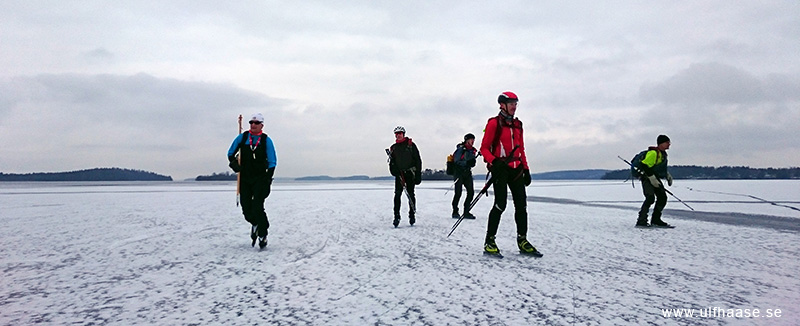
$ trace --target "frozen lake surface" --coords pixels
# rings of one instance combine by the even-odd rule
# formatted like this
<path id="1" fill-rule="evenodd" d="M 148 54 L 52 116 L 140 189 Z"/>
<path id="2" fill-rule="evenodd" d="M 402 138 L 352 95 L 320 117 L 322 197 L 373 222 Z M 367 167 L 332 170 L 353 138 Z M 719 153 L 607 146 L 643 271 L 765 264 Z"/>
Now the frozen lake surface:
<path id="1" fill-rule="evenodd" d="M 664 219 L 678 228 L 670 230 L 633 228 L 642 190 L 617 181 L 535 181 L 529 188 L 529 239 L 545 256 L 539 260 L 517 254 L 511 203 L 501 222 L 496 242 L 507 258 L 499 259 L 482 256 L 482 245 L 493 197 L 482 198 L 474 210 L 479 219 L 464 221 L 450 238 L 446 236 L 455 220 L 450 217 L 451 182 L 425 182 L 418 188 L 417 225 L 410 227 L 405 219 L 397 230 L 391 226 L 392 182 L 276 183 L 266 205 L 271 225 L 268 247 L 263 251 L 250 247 L 249 228 L 235 204 L 234 182 L 100 183 L 0 183 L 0 324 L 5 325 L 210 325 L 647 325 L 796 325 L 800 311 L 800 212 L 784 206 L 800 207 L 800 181 L 710 181 L 678 180 L 670 190 L 697 211 L 691 211 L 670 196 Z M 694 309 L 694 317 L 665 317 L 665 309 Z M 747 309 L 751 317 L 728 316 L 710 308 L 742 313 Z"/>

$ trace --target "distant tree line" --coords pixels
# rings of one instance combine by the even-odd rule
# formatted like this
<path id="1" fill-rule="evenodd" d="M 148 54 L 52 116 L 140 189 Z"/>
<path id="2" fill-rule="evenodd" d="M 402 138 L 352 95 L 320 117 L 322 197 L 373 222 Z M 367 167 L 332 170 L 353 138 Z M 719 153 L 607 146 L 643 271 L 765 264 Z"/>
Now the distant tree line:
<path id="1" fill-rule="evenodd" d="M 9 182 L 18 181 L 172 181 L 173 179 L 169 176 L 160 175 L 152 172 L 137 170 L 117 168 L 95 168 L 91 169 L 65 172 L 39 173 L 15 174 L 8 174 L 0 172 L 0 182 L 5 181 Z"/>
<path id="2" fill-rule="evenodd" d="M 223 173 L 212 173 L 212 175 L 208 175 L 204 176 L 203 175 L 195 177 L 195 181 L 235 181 L 237 178 L 237 174 L 228 172 L 227 171 Z"/>
<path id="3" fill-rule="evenodd" d="M 294 180 L 301 181 L 319 181 L 342 180 L 348 181 L 359 180 L 374 180 L 393 179 L 393 177 L 377 177 L 373 178 L 363 175 L 357 175 L 345 177 L 332 177 L 324 175 L 320 176 L 309 176 L 297 178 Z M 194 179 L 197 181 L 227 181 L 236 180 L 236 173 L 224 172 L 222 173 L 213 173 L 210 175 L 198 176 Z M 422 173 L 422 180 L 453 180 L 453 177 L 446 174 L 444 170 L 439 170 L 425 169 Z"/>
<path id="4" fill-rule="evenodd" d="M 445 171 L 446 170 L 440 170 L 426 169 L 422 171 L 422 180 L 453 180 L 453 176 L 447 175 Z"/>
<path id="5" fill-rule="evenodd" d="M 743 166 L 737 167 L 727 166 L 717 167 L 691 166 L 669 166 L 669 173 L 676 179 L 800 179 L 800 167 L 786 168 L 752 168 Z M 609 171 L 601 179 L 626 179 L 630 177 L 630 169 L 621 170 Z"/>

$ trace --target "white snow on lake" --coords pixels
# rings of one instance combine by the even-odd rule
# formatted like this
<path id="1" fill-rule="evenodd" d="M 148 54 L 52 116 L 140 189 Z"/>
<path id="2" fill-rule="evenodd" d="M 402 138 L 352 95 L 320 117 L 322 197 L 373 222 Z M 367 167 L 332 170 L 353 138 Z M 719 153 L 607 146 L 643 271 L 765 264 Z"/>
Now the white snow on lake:
<path id="1" fill-rule="evenodd" d="M 417 190 L 417 225 L 410 227 L 405 218 L 398 229 L 391 226 L 393 183 L 382 181 L 309 183 L 301 182 L 276 183 L 266 205 L 271 224 L 268 247 L 263 251 L 250 247 L 249 228 L 235 203 L 234 182 L 0 183 L 0 325 L 590 325 L 797 325 L 800 318 L 800 211 L 786 207 L 800 207 L 800 181 L 721 181 L 677 180 L 670 190 L 696 211 L 670 197 L 663 220 L 676 226 L 675 230 L 633 228 L 642 198 L 640 185 L 611 181 L 535 181 L 528 189 L 529 239 L 545 256 L 538 259 L 517 254 L 512 203 L 502 218 L 496 242 L 506 256 L 503 260 L 482 255 L 482 246 L 493 196 L 482 198 L 473 211 L 478 219 L 464 221 L 450 238 L 446 237 L 456 219 L 450 218 L 451 182 L 425 181 Z M 693 317 L 664 316 L 678 309 L 692 309 Z M 483 180 L 476 180 L 476 192 L 483 186 Z"/>

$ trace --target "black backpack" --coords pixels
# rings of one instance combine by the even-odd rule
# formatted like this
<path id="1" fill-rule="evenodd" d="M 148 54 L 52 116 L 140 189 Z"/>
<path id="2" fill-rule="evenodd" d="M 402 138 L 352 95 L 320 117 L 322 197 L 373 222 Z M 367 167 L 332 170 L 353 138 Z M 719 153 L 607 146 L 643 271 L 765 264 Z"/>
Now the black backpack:
<path id="1" fill-rule="evenodd" d="M 631 160 L 631 165 L 630 170 L 632 179 L 637 179 L 641 177 L 643 175 L 641 175 L 639 166 L 641 162 L 645 157 L 649 149 L 642 151 L 635 155 Z"/>

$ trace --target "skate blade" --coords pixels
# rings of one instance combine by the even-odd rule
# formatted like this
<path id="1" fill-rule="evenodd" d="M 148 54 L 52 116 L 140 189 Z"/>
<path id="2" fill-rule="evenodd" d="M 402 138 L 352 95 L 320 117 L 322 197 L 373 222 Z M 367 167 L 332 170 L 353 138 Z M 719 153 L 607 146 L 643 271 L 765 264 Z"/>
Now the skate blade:
<path id="1" fill-rule="evenodd" d="M 538 252 L 532 252 L 532 253 L 521 251 L 520 250 L 520 254 L 525 256 L 529 256 L 537 258 L 539 258 L 543 257 L 543 254 L 537 251 Z"/>
<path id="2" fill-rule="evenodd" d="M 488 256 L 494 258 L 503 258 L 504 256 L 500 253 L 490 253 L 485 251 L 482 253 L 486 256 Z"/>

